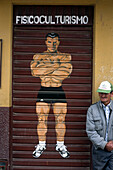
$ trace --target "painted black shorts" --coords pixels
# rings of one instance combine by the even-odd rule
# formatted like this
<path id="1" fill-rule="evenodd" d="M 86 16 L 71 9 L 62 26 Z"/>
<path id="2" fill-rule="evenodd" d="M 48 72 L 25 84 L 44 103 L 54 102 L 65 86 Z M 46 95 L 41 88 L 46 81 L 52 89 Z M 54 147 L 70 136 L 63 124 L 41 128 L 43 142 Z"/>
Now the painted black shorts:
<path id="1" fill-rule="evenodd" d="M 58 87 L 44 87 L 42 85 L 38 93 L 37 100 L 36 102 L 40 102 L 53 103 L 67 103 L 65 94 L 63 88 L 62 90 L 62 86 Z"/>

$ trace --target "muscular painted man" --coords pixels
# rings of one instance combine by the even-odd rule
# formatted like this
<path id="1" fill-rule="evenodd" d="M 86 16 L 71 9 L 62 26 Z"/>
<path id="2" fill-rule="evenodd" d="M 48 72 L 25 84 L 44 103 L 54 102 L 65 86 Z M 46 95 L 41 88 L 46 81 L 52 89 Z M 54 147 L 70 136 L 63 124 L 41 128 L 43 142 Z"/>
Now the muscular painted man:
<path id="1" fill-rule="evenodd" d="M 67 103 L 66 99 L 65 94 L 62 88 L 62 81 L 68 77 L 71 74 L 72 70 L 72 66 L 70 62 L 71 60 L 71 55 L 66 53 L 62 53 L 57 50 L 60 43 L 59 35 L 55 33 L 47 33 L 46 38 L 45 42 L 47 46 L 47 51 L 37 54 L 33 56 L 33 60 L 31 63 L 31 71 L 33 76 L 40 77 L 41 81 L 41 88 L 38 93 L 38 98 L 36 104 L 36 112 L 38 116 L 38 120 L 37 131 L 39 140 L 39 144 L 36 147 L 35 152 L 34 150 L 33 155 L 36 159 L 37 158 L 41 155 L 46 148 L 46 142 L 47 124 L 48 114 L 49 114 L 51 103 L 52 105 L 53 110 L 55 117 L 56 125 L 55 130 L 56 128 L 57 140 L 56 149 L 64 159 L 69 157 L 69 153 L 65 145 L 64 144 L 64 138 L 66 130 L 65 122 L 65 118 L 67 111 Z"/>

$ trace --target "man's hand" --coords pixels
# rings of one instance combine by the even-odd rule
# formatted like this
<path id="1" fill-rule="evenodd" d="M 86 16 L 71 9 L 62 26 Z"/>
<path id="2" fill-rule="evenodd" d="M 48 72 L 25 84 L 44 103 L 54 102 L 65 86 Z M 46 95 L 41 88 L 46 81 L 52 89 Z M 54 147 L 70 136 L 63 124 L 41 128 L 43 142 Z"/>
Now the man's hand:
<path id="1" fill-rule="evenodd" d="M 110 141 L 106 144 L 105 149 L 108 151 L 112 151 L 113 149 L 113 141 Z"/>

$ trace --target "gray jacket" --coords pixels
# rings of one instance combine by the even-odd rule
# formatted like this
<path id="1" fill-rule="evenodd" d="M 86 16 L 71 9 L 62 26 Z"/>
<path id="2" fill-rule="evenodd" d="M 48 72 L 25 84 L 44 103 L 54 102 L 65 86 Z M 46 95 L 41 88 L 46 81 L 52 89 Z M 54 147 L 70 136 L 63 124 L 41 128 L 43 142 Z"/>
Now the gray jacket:
<path id="1" fill-rule="evenodd" d="M 100 101 L 90 106 L 87 112 L 86 130 L 88 136 L 91 141 L 95 147 L 95 148 L 99 148 L 104 149 L 104 148 L 107 143 L 105 140 L 106 128 L 106 121 L 105 114 L 103 110 L 101 102 Z M 108 141 L 113 140 L 113 101 L 111 100 L 110 108 L 111 112 L 110 113 L 110 117 L 108 131 Z"/>

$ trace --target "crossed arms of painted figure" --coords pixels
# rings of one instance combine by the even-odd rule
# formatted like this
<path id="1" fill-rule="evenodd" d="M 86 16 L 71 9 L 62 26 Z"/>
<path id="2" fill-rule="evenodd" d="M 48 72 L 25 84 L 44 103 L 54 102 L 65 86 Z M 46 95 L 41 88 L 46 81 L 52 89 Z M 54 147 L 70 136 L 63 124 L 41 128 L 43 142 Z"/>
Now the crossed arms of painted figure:
<path id="1" fill-rule="evenodd" d="M 45 52 L 41 54 L 37 54 L 33 56 L 33 61 L 31 63 L 31 71 L 33 76 L 40 77 L 41 81 L 47 83 L 48 81 L 52 81 L 53 85 L 55 83 L 57 83 L 61 85 L 62 81 L 70 75 L 72 71 L 72 66 L 70 60 L 71 62 L 71 56 L 70 54 L 57 52 L 58 53 L 51 53 Z"/>

